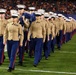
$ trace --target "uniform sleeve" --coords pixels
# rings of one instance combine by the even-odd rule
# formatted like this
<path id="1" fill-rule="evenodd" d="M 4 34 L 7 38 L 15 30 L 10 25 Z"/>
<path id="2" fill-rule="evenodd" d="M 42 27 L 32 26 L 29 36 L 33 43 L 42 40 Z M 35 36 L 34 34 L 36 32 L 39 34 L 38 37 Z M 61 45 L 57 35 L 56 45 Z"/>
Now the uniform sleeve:
<path id="1" fill-rule="evenodd" d="M 12 17 L 11 19 L 9 19 L 8 18 L 7 23 L 9 23 L 13 21 Z"/>
<path id="2" fill-rule="evenodd" d="M 66 33 L 66 23 L 64 23 L 63 27 L 63 31 L 65 35 Z"/>
<path id="3" fill-rule="evenodd" d="M 59 29 L 60 31 L 59 26 L 58 22 L 56 22 L 56 23 L 56 35 L 59 35 Z"/>
<path id="4" fill-rule="evenodd" d="M 46 28 L 46 33 L 47 37 L 45 38 L 49 39 L 49 36 L 50 32 L 49 34 L 50 30 L 49 25 L 47 21 Z"/>
<path id="5" fill-rule="evenodd" d="M 48 29 L 49 31 L 47 21 L 45 24 L 45 40 L 47 38 L 46 35 L 48 36 L 48 31 L 49 33 Z"/>
<path id="6" fill-rule="evenodd" d="M 43 42 L 45 42 L 46 34 L 45 23 L 42 25 L 42 29 L 43 37 Z"/>
<path id="7" fill-rule="evenodd" d="M 52 39 L 55 38 L 55 27 L 56 26 L 52 25 Z"/>
<path id="8" fill-rule="evenodd" d="M 32 24 L 29 29 L 28 33 L 27 40 L 30 41 L 30 37 L 32 32 L 32 25 L 34 24 Z"/>
<path id="9" fill-rule="evenodd" d="M 73 24 L 73 31 L 75 28 L 75 24 Z"/>
<path id="10" fill-rule="evenodd" d="M 57 26 L 56 28 L 56 24 L 54 24 L 54 29 L 55 37 L 57 35 L 58 31 Z"/>
<path id="11" fill-rule="evenodd" d="M 72 32 L 73 27 L 73 23 L 71 21 L 70 26 L 70 30 L 71 28 L 70 32 Z"/>
<path id="12" fill-rule="evenodd" d="M 72 23 L 70 23 L 70 30 L 68 31 L 72 32 Z"/>
<path id="13" fill-rule="evenodd" d="M 19 31 L 20 41 L 20 45 L 22 45 L 23 44 L 24 36 L 23 32 L 22 27 L 23 26 L 19 25 Z"/>
<path id="14" fill-rule="evenodd" d="M 4 31 L 3 39 L 3 43 L 6 43 L 8 38 L 8 28 L 7 25 Z"/>
<path id="15" fill-rule="evenodd" d="M 6 27 L 8 23 L 7 19 L 4 24 L 5 24 Z"/>

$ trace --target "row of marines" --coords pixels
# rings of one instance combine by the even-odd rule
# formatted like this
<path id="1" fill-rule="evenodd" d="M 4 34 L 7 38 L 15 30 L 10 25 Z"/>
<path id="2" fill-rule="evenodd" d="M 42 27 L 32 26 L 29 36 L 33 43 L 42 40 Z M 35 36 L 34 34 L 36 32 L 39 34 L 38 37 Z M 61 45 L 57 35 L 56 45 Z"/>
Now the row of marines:
<path id="1" fill-rule="evenodd" d="M 62 44 L 66 43 L 71 40 L 72 36 L 76 33 L 76 20 L 74 18 L 70 17 L 68 18 L 61 14 L 59 14 L 52 12 L 45 12 L 45 10 L 43 9 L 39 9 L 36 11 L 35 12 L 35 7 L 29 7 L 30 12 L 25 10 L 25 5 L 19 4 L 21 5 L 17 5 L 18 9 L 19 10 L 10 10 L 11 18 L 9 19 L 5 19 L 5 15 L 6 11 L 5 9 L 0 9 L 0 65 L 2 65 L 4 61 L 5 58 L 4 53 L 4 48 L 6 44 L 7 46 L 7 52 L 9 59 L 9 65 L 8 72 L 10 72 L 15 69 L 15 64 L 16 56 L 18 53 L 19 59 L 19 65 L 23 65 L 24 56 L 25 50 L 27 54 L 28 52 L 29 57 L 33 57 L 31 56 L 34 55 L 34 62 L 33 66 L 36 67 L 37 67 L 38 63 L 41 61 L 42 57 L 42 52 L 44 52 L 45 59 L 48 60 L 48 58 L 50 55 L 52 51 L 54 53 L 55 48 L 55 44 L 59 50 L 61 50 Z"/>

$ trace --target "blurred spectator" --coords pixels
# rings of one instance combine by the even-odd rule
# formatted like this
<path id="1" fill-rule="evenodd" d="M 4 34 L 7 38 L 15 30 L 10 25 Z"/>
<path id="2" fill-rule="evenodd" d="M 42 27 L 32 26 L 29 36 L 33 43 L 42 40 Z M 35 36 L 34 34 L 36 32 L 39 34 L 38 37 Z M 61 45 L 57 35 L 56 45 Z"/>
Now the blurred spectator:
<path id="1" fill-rule="evenodd" d="M 7 15 L 9 16 L 9 13 L 8 12 L 12 9 L 17 9 L 16 5 L 18 4 L 22 4 L 26 5 L 26 10 L 28 10 L 28 7 L 31 6 L 35 6 L 36 8 L 37 9 L 42 8 L 46 10 L 47 11 L 51 11 L 59 13 L 73 14 L 76 14 L 76 1 L 74 0 L 73 1 L 69 0 L 70 1 L 66 0 L 61 0 L 63 1 L 59 0 L 0 0 L 0 8 L 5 8 L 9 11 L 7 11 Z M 8 18 L 8 17 L 7 16 L 7 18 Z"/>

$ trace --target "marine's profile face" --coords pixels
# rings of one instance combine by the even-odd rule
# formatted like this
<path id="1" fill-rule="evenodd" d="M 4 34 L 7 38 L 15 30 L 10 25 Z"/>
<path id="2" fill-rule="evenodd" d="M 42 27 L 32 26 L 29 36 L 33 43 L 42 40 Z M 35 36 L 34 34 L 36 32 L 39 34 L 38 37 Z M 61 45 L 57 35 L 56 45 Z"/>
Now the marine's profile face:
<path id="1" fill-rule="evenodd" d="M 13 22 L 18 22 L 18 18 L 13 18 Z"/>
<path id="2" fill-rule="evenodd" d="M 47 17 L 45 17 L 45 20 L 48 21 L 50 19 Z"/>
<path id="3" fill-rule="evenodd" d="M 18 13 L 20 14 L 21 9 L 20 11 L 18 8 Z"/>
<path id="4" fill-rule="evenodd" d="M 20 11 L 21 14 L 25 12 L 24 11 L 26 10 L 22 9 Z"/>
<path id="5" fill-rule="evenodd" d="M 43 16 L 42 14 L 41 19 L 44 19 L 44 15 Z"/>
<path id="6" fill-rule="evenodd" d="M 53 19 L 55 18 L 51 18 L 51 21 L 55 20 Z"/>
<path id="7" fill-rule="evenodd" d="M 18 9 L 18 12 L 19 14 L 23 14 L 25 10 L 23 9 Z"/>
<path id="8" fill-rule="evenodd" d="M 5 18 L 5 14 L 0 14 L 0 18 L 3 19 Z"/>
<path id="9" fill-rule="evenodd" d="M 40 16 L 36 16 L 36 19 L 40 19 L 41 17 Z"/>
<path id="10" fill-rule="evenodd" d="M 63 19 L 61 18 L 63 17 L 59 16 L 59 20 Z"/>
<path id="11" fill-rule="evenodd" d="M 1 17 L 4 18 L 5 18 L 5 14 L 2 14 Z"/>

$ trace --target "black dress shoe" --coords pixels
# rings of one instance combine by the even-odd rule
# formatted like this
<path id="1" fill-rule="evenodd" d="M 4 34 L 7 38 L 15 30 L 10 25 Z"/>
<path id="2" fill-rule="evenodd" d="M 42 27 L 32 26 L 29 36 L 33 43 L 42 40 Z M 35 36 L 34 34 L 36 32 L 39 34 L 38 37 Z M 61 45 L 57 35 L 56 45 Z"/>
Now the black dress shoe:
<path id="1" fill-rule="evenodd" d="M 32 58 L 32 56 L 27 56 L 30 58 Z"/>
<path id="2" fill-rule="evenodd" d="M 41 60 L 38 60 L 39 63 Z"/>
<path id="3" fill-rule="evenodd" d="M 21 62 L 18 63 L 19 66 L 23 66 L 23 63 Z"/>
<path id="4" fill-rule="evenodd" d="M 12 70 L 15 70 L 15 68 L 12 68 Z"/>
<path id="5" fill-rule="evenodd" d="M 4 54 L 3 61 L 4 63 L 5 57 L 5 56 Z"/>
<path id="6" fill-rule="evenodd" d="M 47 55 L 50 56 L 50 55 L 51 54 Z"/>
<path id="7" fill-rule="evenodd" d="M 48 60 L 48 58 L 45 58 L 45 60 Z"/>
<path id="8" fill-rule="evenodd" d="M 44 57 L 45 55 L 46 54 L 41 55 Z"/>
<path id="9" fill-rule="evenodd" d="M 54 50 L 51 51 L 54 53 Z"/>
<path id="10" fill-rule="evenodd" d="M 10 68 L 6 71 L 11 72 L 12 72 L 12 68 Z"/>
<path id="11" fill-rule="evenodd" d="M 60 46 L 59 48 L 58 46 L 58 50 L 61 50 Z"/>
<path id="12" fill-rule="evenodd" d="M 5 58 L 5 54 L 3 60 L 4 63 Z"/>
<path id="13" fill-rule="evenodd" d="M 58 48 L 58 50 L 61 50 L 61 48 Z"/>
<path id="14" fill-rule="evenodd" d="M 35 64 L 32 66 L 37 67 L 37 65 Z"/>
<path id="15" fill-rule="evenodd" d="M 1 67 L 2 63 L 0 63 L 0 65 Z"/>

